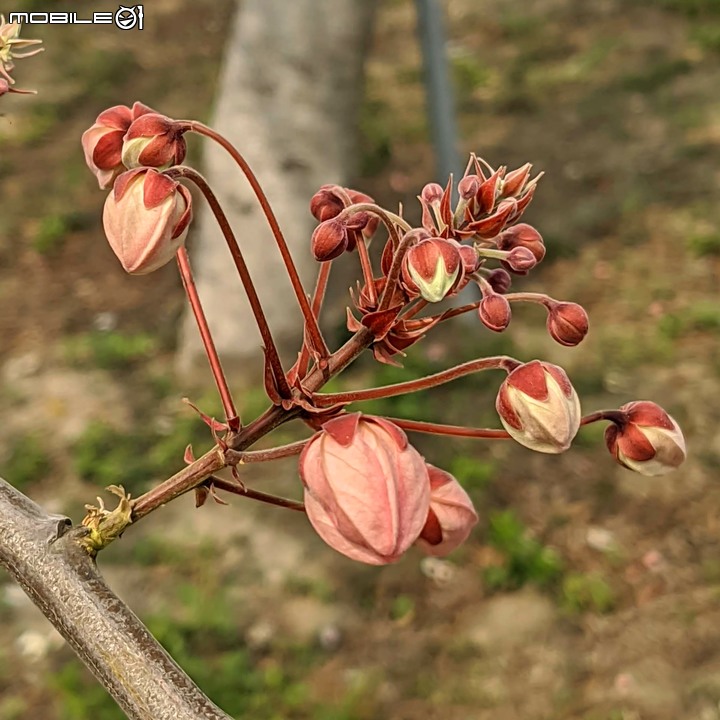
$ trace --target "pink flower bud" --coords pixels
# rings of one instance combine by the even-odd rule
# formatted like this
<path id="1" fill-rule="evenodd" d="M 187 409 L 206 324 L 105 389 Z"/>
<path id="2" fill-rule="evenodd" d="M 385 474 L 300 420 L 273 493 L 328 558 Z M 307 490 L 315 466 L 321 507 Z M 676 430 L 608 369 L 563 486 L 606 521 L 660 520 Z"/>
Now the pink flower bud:
<path id="1" fill-rule="evenodd" d="M 472 502 L 466 491 L 450 473 L 427 464 L 430 482 L 430 507 L 427 519 L 416 544 L 428 555 L 439 557 L 445 556 L 463 544 L 478 521 L 478 517 Z"/>
<path id="2" fill-rule="evenodd" d="M 576 346 L 584 339 L 587 334 L 589 326 L 589 320 L 586 311 L 578 303 L 564 302 L 553 303 L 549 311 L 547 319 L 547 328 L 552 338 L 563 346 Z"/>
<path id="3" fill-rule="evenodd" d="M 503 425 L 512 438 L 521 444 L 535 451 L 556 454 L 568 449 L 579 428 L 581 417 L 580 401 L 564 370 L 556 365 L 535 360 L 518 367 L 510 373 L 501 386 L 496 402 L 496 407 Z"/>
<path id="4" fill-rule="evenodd" d="M 423 188 L 421 192 L 421 197 L 424 202 L 432 206 L 440 203 L 444 193 L 443 187 L 437 183 L 428 183 Z"/>
<path id="5" fill-rule="evenodd" d="M 525 273 L 537 265 L 537 261 L 531 250 L 525 247 L 516 247 L 509 251 L 505 263 L 510 270 L 520 273 Z"/>
<path id="6" fill-rule="evenodd" d="M 686 446 L 683 434 L 677 422 L 659 406 L 649 401 L 634 401 L 623 406 L 618 410 L 625 415 L 625 422 L 610 425 L 605 432 L 605 440 L 608 448 L 618 463 L 631 470 L 647 476 L 656 476 L 668 473 L 678 468 L 686 459 Z"/>
<path id="7" fill-rule="evenodd" d="M 137 167 L 153 167 L 163 169 L 183 162 L 186 154 L 186 144 L 181 126 L 173 120 L 157 113 L 146 113 L 132 122 L 124 138 L 122 149 L 122 163 L 129 169 Z"/>
<path id="8" fill-rule="evenodd" d="M 120 105 L 108 109 L 98 115 L 95 124 L 83 133 L 81 141 L 87 165 L 96 176 L 101 190 L 111 187 L 116 177 L 126 169 L 122 162 L 122 155 L 123 139 L 131 124 L 135 119 L 146 113 L 155 112 L 141 103 L 135 102 L 132 108 Z"/>
<path id="9" fill-rule="evenodd" d="M 311 250 L 313 255 L 317 261 L 322 262 L 328 261 L 338 257 L 348 248 L 348 234 L 345 225 L 339 220 L 333 218 L 320 223 L 315 229 L 311 237 Z"/>
<path id="10" fill-rule="evenodd" d="M 453 288 L 462 270 L 462 258 L 456 243 L 442 238 L 430 238 L 410 247 L 403 260 L 402 273 L 404 282 L 409 291 L 418 293 L 425 301 L 434 303 L 443 300 Z"/>
<path id="11" fill-rule="evenodd" d="M 308 519 L 324 541 L 339 552 L 355 560 L 376 565 L 392 563 L 398 560 L 417 539 L 427 520 L 430 500 L 430 484 L 428 470 L 422 457 L 408 442 L 405 433 L 394 424 L 382 418 L 353 413 L 331 419 L 307 444 L 300 457 L 300 475 L 305 489 L 304 498 Z"/>
<path id="12" fill-rule="evenodd" d="M 510 304 L 504 296 L 493 292 L 484 296 L 480 302 L 478 309 L 479 316 L 482 323 L 491 330 L 495 332 L 503 332 L 508 326 L 511 319 L 511 309 Z"/>
<path id="13" fill-rule="evenodd" d="M 471 200 L 476 196 L 481 184 L 480 178 L 476 175 L 468 175 L 459 180 L 457 188 L 459 197 L 464 200 Z"/>
<path id="14" fill-rule="evenodd" d="M 379 225 L 379 217 L 376 216 L 369 213 L 364 213 L 365 217 L 364 222 L 361 228 L 363 236 L 368 239 L 373 237 Z M 356 204 L 361 203 L 373 203 L 375 202 L 373 198 L 366 194 L 352 189 L 345 189 L 352 202 Z"/>
<path id="15" fill-rule="evenodd" d="M 546 249 L 541 235 L 535 228 L 525 223 L 520 223 L 504 230 L 498 237 L 496 242 L 498 249 L 505 250 L 511 250 L 517 247 L 524 247 L 530 250 L 534 256 L 537 263 L 542 261 L 546 253 Z"/>
<path id="16" fill-rule="evenodd" d="M 188 189 L 154 169 L 138 168 L 126 172 L 117 178 L 112 191 L 106 199 L 103 215 L 103 224 L 108 241 L 123 267 L 129 274 L 148 274 L 169 262 L 185 241 L 192 216 L 191 196 Z"/>

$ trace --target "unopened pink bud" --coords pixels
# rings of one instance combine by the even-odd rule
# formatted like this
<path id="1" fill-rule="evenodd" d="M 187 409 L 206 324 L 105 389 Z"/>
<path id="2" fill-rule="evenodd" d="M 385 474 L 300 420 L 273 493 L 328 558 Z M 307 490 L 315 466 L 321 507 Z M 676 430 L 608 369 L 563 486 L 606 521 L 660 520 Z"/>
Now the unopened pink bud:
<path id="1" fill-rule="evenodd" d="M 524 273 L 535 267 L 537 261 L 531 250 L 525 247 L 517 247 L 509 251 L 505 262 L 510 269 L 517 272 Z"/>
<path id="2" fill-rule="evenodd" d="M 186 144 L 183 134 L 183 130 L 177 122 L 163 115 L 156 113 L 146 113 L 132 122 L 124 138 L 122 149 L 122 163 L 129 169 L 137 167 L 152 167 L 164 169 L 183 162 L 186 154 Z"/>
<path id="3" fill-rule="evenodd" d="M 501 386 L 496 402 L 496 407 L 503 425 L 512 438 L 521 444 L 535 451 L 556 454 L 568 449 L 579 428 L 581 417 L 580 401 L 563 368 L 548 363 L 535 360 L 518 367 L 510 373 Z"/>
<path id="4" fill-rule="evenodd" d="M 154 111 L 141 103 L 135 102 L 132 108 L 120 105 L 108 109 L 99 114 L 94 124 L 83 133 L 81 141 L 86 162 L 91 171 L 95 174 L 101 189 L 106 189 L 112 187 L 115 178 L 127 169 L 122 162 L 123 139 L 133 121 L 140 116 Z"/>
<path id="5" fill-rule="evenodd" d="M 348 248 L 348 234 L 345 225 L 339 220 L 332 218 L 321 223 L 315 229 L 311 237 L 311 251 L 316 260 L 320 262 L 325 262 L 338 257 Z"/>
<path id="6" fill-rule="evenodd" d="M 459 197 L 464 200 L 471 200 L 476 196 L 481 184 L 481 179 L 476 175 L 468 175 L 459 180 L 457 188 Z"/>
<path id="7" fill-rule="evenodd" d="M 376 565 L 392 563 L 398 560 L 417 539 L 426 522 L 430 505 L 430 482 L 427 468 L 421 455 L 409 444 L 403 431 L 388 420 L 354 413 L 331 419 L 307 444 L 300 457 L 300 474 L 305 490 L 305 507 L 309 520 L 322 539 L 337 551 L 355 560 Z"/>
<path id="8" fill-rule="evenodd" d="M 432 303 L 439 302 L 445 298 L 453 288 L 462 270 L 462 257 L 455 242 L 441 238 L 430 238 L 410 247 L 403 260 L 402 274 L 404 283 L 411 292 L 416 292 L 425 300 Z"/>
<path id="9" fill-rule="evenodd" d="M 336 217 L 344 208 L 344 204 L 339 193 L 343 189 L 338 186 L 329 184 L 321 186 L 311 199 L 310 204 L 310 210 L 313 216 L 320 222 Z"/>
<path id="10" fill-rule="evenodd" d="M 421 192 L 421 199 L 430 206 L 439 204 L 444 194 L 444 189 L 439 183 L 428 183 L 423 188 Z"/>
<path id="11" fill-rule="evenodd" d="M 589 327 L 589 318 L 583 307 L 576 303 L 566 302 L 559 302 L 551 305 L 547 319 L 547 328 L 552 338 L 562 345 L 571 347 L 579 344 L 586 337 Z"/>
<path id="12" fill-rule="evenodd" d="M 416 544 L 428 555 L 440 557 L 447 555 L 466 541 L 472 529 L 478 523 L 478 516 L 471 500 L 466 491 L 450 473 L 427 464 L 430 482 L 430 508 L 426 522 Z"/>
<path id="13" fill-rule="evenodd" d="M 484 296 L 480 302 L 478 309 L 479 316 L 482 323 L 491 330 L 495 332 L 502 332 L 507 328 L 511 320 L 511 309 L 510 304 L 504 296 L 493 292 Z"/>
<path id="14" fill-rule="evenodd" d="M 117 178 L 112 191 L 106 199 L 103 214 L 103 224 L 108 241 L 123 267 L 129 274 L 148 274 L 169 262 L 185 241 L 192 216 L 192 199 L 188 189 L 154 169 L 140 168 L 128 171 Z"/>
<path id="15" fill-rule="evenodd" d="M 665 411 L 655 403 L 648 401 L 634 401 L 619 408 L 619 412 L 625 415 L 625 422 L 609 425 L 605 432 L 605 440 L 608 448 L 618 463 L 631 470 L 647 476 L 656 476 L 668 473 L 678 468 L 686 459 L 686 446 L 683 434 L 677 422 Z"/>

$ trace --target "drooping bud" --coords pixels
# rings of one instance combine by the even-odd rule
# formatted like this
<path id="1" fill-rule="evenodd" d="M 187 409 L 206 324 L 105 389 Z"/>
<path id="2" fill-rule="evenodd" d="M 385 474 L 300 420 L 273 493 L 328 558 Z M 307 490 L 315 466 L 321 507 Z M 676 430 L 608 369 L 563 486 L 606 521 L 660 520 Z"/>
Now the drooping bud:
<path id="1" fill-rule="evenodd" d="M 311 237 L 311 251 L 316 260 L 320 262 L 325 262 L 339 257 L 348 247 L 348 235 L 347 230 L 343 222 L 333 218 L 320 223 L 315 229 Z"/>
<path id="2" fill-rule="evenodd" d="M 103 224 L 108 241 L 123 267 L 129 274 L 148 274 L 169 262 L 185 241 L 192 216 L 192 200 L 189 190 L 174 180 L 151 168 L 136 168 L 119 176 L 106 200 L 103 213 Z"/>
<path id="3" fill-rule="evenodd" d="M 344 204 L 340 195 L 338 192 L 339 186 L 328 184 L 320 187 L 318 191 L 312 197 L 310 203 L 310 210 L 313 216 L 320 222 L 336 217 L 344 208 Z"/>
<path id="4" fill-rule="evenodd" d="M 388 420 L 355 413 L 337 417 L 324 424 L 322 429 L 307 444 L 300 457 L 300 475 L 305 489 L 304 498 L 308 519 L 324 541 L 336 550 L 352 559 L 378 565 L 396 562 L 417 539 L 427 519 L 430 500 L 430 484 L 428 470 L 422 457 L 409 443 L 403 431 Z"/>
<path id="5" fill-rule="evenodd" d="M 656 476 L 668 473 L 678 468 L 686 459 L 686 446 L 683 434 L 677 422 L 659 406 L 649 401 L 635 401 L 622 406 L 618 411 L 626 416 L 624 422 L 611 424 L 605 431 L 605 440 L 608 448 L 618 463 L 631 470 L 647 476 Z"/>
<path id="6" fill-rule="evenodd" d="M 517 247 L 524 247 L 529 249 L 534 256 L 537 263 L 541 262 L 545 256 L 546 250 L 543 239 L 539 232 L 533 227 L 525 223 L 519 223 L 504 230 L 498 237 L 496 241 L 498 249 L 503 250 L 511 250 Z"/>
<path id="7" fill-rule="evenodd" d="M 521 444 L 535 451 L 556 454 L 568 449 L 579 428 L 581 417 L 580 401 L 563 368 L 548 363 L 535 360 L 518 367 L 510 373 L 503 383 L 497 396 L 496 407 L 503 425 L 512 438 Z"/>
<path id="8" fill-rule="evenodd" d="M 478 311 L 481 322 L 492 331 L 497 332 L 503 332 L 508 326 L 511 319 L 511 309 L 509 301 L 503 295 L 493 292 L 484 295 L 478 307 Z"/>
<path id="9" fill-rule="evenodd" d="M 182 128 L 177 122 L 163 115 L 156 113 L 146 113 L 133 121 L 124 137 L 121 156 L 123 164 L 129 169 L 137 167 L 152 167 L 164 169 L 183 162 L 187 150 Z"/>
<path id="10" fill-rule="evenodd" d="M 466 491 L 450 473 L 427 464 L 430 482 L 430 508 L 426 522 L 416 544 L 428 555 L 439 557 L 445 556 L 463 544 L 478 521 L 478 517 L 472 502 Z"/>
<path id="11" fill-rule="evenodd" d="M 106 189 L 112 186 L 116 177 L 127 169 L 123 164 L 122 159 L 123 139 L 133 121 L 142 115 L 154 112 L 152 109 L 136 101 L 131 108 L 121 105 L 115 106 L 100 113 L 93 125 L 83 133 L 81 141 L 86 162 L 91 171 L 95 174 L 101 189 Z"/>
<path id="12" fill-rule="evenodd" d="M 562 345 L 570 347 L 578 345 L 587 335 L 589 324 L 588 316 L 583 307 L 576 303 L 568 302 L 558 302 L 551 305 L 547 319 L 547 328 L 552 338 Z"/>
<path id="13" fill-rule="evenodd" d="M 443 300 L 453 288 L 462 270 L 462 259 L 456 243 L 442 238 L 430 238 L 410 247 L 403 259 L 402 273 L 404 283 L 409 291 L 417 293 L 426 301 L 434 303 Z"/>

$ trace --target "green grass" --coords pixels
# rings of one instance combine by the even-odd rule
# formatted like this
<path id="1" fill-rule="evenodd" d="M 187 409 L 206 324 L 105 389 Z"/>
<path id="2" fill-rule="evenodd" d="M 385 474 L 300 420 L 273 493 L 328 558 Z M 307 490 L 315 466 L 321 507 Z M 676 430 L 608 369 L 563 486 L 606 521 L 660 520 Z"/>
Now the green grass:
<path id="1" fill-rule="evenodd" d="M 28 433 L 17 437 L 9 442 L 10 451 L 7 459 L 2 466 L 2 476 L 15 487 L 19 490 L 24 491 L 35 482 L 48 478 L 52 468 L 52 461 L 46 449 L 43 437 L 38 433 Z"/>
<path id="2" fill-rule="evenodd" d="M 504 556 L 505 561 L 503 565 L 486 568 L 484 574 L 485 583 L 492 590 L 514 590 L 531 583 L 544 589 L 553 585 L 560 579 L 563 569 L 563 564 L 557 553 L 530 536 L 526 528 L 512 510 L 491 513 L 487 541 Z"/>

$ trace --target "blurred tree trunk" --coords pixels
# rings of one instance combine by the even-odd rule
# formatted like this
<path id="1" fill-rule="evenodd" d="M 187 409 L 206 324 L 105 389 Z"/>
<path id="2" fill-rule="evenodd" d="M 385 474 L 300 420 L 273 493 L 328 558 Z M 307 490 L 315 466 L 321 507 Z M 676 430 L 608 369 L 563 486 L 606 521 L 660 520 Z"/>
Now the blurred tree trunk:
<path id="1" fill-rule="evenodd" d="M 314 224 L 308 208 L 310 197 L 322 183 L 347 183 L 355 171 L 357 155 L 356 128 L 363 87 L 363 67 L 371 29 L 375 0 L 244 0 L 240 5 L 229 39 L 212 125 L 234 143 L 254 168 L 276 213 L 308 293 L 312 292 L 317 265 L 309 253 L 309 240 Z M 300 346 L 302 322 L 274 242 L 249 186 L 234 163 L 218 148 L 206 143 L 205 174 L 227 212 L 247 260 L 273 332 L 286 360 L 292 359 Z M 224 366 L 243 384 L 243 378 L 259 377 L 260 337 L 229 255 L 211 213 L 203 206 L 198 209 L 191 256 L 199 290 Z M 193 318 L 188 311 L 182 324 L 177 367 L 184 378 L 207 366 Z"/>

